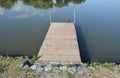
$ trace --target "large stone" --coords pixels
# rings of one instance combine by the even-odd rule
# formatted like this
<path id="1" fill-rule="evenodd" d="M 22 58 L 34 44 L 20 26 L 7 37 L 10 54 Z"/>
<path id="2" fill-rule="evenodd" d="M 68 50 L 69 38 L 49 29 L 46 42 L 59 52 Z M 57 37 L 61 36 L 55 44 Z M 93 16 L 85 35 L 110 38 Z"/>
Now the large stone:
<path id="1" fill-rule="evenodd" d="M 30 64 L 29 60 L 25 60 L 23 63 L 23 66 L 27 65 L 30 66 L 32 65 Z"/>
<path id="2" fill-rule="evenodd" d="M 75 66 L 70 68 L 70 72 L 73 73 L 77 72 L 77 68 Z"/>
<path id="3" fill-rule="evenodd" d="M 36 68 L 37 73 L 38 72 L 42 72 L 44 69 L 40 66 Z"/>
<path id="4" fill-rule="evenodd" d="M 35 70 L 36 70 L 38 66 L 34 64 L 34 65 L 31 66 L 30 69 Z"/>
<path id="5" fill-rule="evenodd" d="M 73 64 L 71 68 L 70 67 L 68 71 L 72 73 L 73 73 L 77 72 L 77 68 L 80 67 L 80 64 Z"/>
<path id="6" fill-rule="evenodd" d="M 82 75 L 83 75 L 83 74 L 88 72 L 88 69 L 86 68 L 81 68 L 80 65 L 77 69 L 77 72 Z"/>
<path id="7" fill-rule="evenodd" d="M 44 68 L 45 71 L 49 71 L 52 70 L 52 66 L 50 65 L 46 65 Z"/>
<path id="8" fill-rule="evenodd" d="M 67 67 L 65 66 L 60 66 L 59 69 L 63 71 L 66 71 L 67 69 Z"/>
<path id="9" fill-rule="evenodd" d="M 95 70 L 95 67 L 90 66 L 89 68 L 88 66 L 88 69 L 93 70 Z"/>
<path id="10" fill-rule="evenodd" d="M 57 68 L 58 67 L 64 66 L 61 64 L 57 64 Z"/>
<path id="11" fill-rule="evenodd" d="M 19 66 L 20 68 L 24 67 L 24 64 L 22 62 Z"/>
<path id="12" fill-rule="evenodd" d="M 57 73 L 61 72 L 62 71 L 58 68 L 60 67 L 53 67 L 53 71 Z"/>
<path id="13" fill-rule="evenodd" d="M 79 64 L 73 64 L 72 67 L 75 67 L 77 68 L 81 65 Z"/>
<path id="14" fill-rule="evenodd" d="M 22 68 L 24 69 L 28 69 L 29 67 L 29 65 L 26 65 Z"/>
<path id="15" fill-rule="evenodd" d="M 29 60 L 28 56 L 25 56 L 25 59 L 28 60 Z"/>

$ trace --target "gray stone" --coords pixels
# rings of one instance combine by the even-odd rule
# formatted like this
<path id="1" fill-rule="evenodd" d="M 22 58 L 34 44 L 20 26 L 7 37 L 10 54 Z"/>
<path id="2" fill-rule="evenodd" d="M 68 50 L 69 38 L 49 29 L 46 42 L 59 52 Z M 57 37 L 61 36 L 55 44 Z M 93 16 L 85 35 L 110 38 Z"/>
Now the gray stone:
<path id="1" fill-rule="evenodd" d="M 36 70 L 38 66 L 34 64 L 34 65 L 31 66 L 30 69 L 35 70 Z"/>
<path id="2" fill-rule="evenodd" d="M 24 66 L 22 62 L 19 66 L 21 68 Z"/>
<path id="3" fill-rule="evenodd" d="M 30 68 L 31 65 L 29 61 L 30 60 L 26 60 L 22 62 L 19 66 L 20 67 L 25 67 L 23 66 L 28 65 Z"/>
<path id="4" fill-rule="evenodd" d="M 60 66 L 59 69 L 63 71 L 66 71 L 67 69 L 67 67 L 65 66 Z"/>
<path id="5" fill-rule="evenodd" d="M 28 56 L 25 56 L 25 59 L 28 60 L 29 60 Z"/>
<path id="6" fill-rule="evenodd" d="M 0 55 L 0 58 L 4 58 L 4 57 Z"/>
<path id="7" fill-rule="evenodd" d="M 39 67 L 36 68 L 37 73 L 38 72 L 42 72 L 44 69 L 43 68 L 39 66 Z"/>
<path id="8" fill-rule="evenodd" d="M 57 73 L 61 72 L 62 71 L 58 68 L 60 67 L 53 67 L 53 71 Z"/>
<path id="9" fill-rule="evenodd" d="M 77 72 L 77 68 L 80 67 L 80 64 L 73 64 L 71 68 L 70 67 L 68 71 L 72 73 L 76 73 Z"/>
<path id="10" fill-rule="evenodd" d="M 29 65 L 26 65 L 22 68 L 24 69 L 28 69 L 29 67 Z"/>
<path id="11" fill-rule="evenodd" d="M 89 68 L 88 66 L 88 69 L 93 70 L 95 70 L 95 67 L 90 66 Z"/>
<path id="12" fill-rule="evenodd" d="M 82 75 L 83 74 L 88 72 L 88 69 L 86 68 L 81 68 L 80 65 L 77 69 L 77 72 Z"/>
<path id="13" fill-rule="evenodd" d="M 29 60 L 26 60 L 23 62 L 23 66 L 28 65 L 30 68 L 31 64 Z"/>
<path id="14" fill-rule="evenodd" d="M 77 67 L 73 66 L 70 68 L 70 72 L 74 73 L 77 72 Z"/>
<path id="15" fill-rule="evenodd" d="M 52 70 L 52 66 L 49 64 L 50 65 L 46 65 L 44 68 L 45 71 L 49 71 Z"/>
<path id="16" fill-rule="evenodd" d="M 58 67 L 64 66 L 61 64 L 57 64 L 57 68 Z"/>

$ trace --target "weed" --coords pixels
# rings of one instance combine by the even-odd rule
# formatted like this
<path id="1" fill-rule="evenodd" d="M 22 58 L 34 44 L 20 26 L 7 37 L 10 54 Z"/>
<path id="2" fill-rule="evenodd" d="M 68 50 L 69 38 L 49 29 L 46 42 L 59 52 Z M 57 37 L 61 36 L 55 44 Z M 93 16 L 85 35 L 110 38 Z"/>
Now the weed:
<path id="1" fill-rule="evenodd" d="M 49 71 L 46 72 L 48 73 L 54 73 L 53 70 L 49 70 Z"/>
<path id="2" fill-rule="evenodd" d="M 114 67 L 114 64 L 112 63 L 104 63 L 104 67 L 106 67 L 110 69 Z"/>
<path id="3" fill-rule="evenodd" d="M 73 66 L 71 64 L 67 64 L 66 67 L 69 68 Z"/>
<path id="4" fill-rule="evenodd" d="M 99 64 L 96 62 L 92 62 L 88 65 L 94 67 Z"/>
<path id="5" fill-rule="evenodd" d="M 18 68 L 17 70 L 20 72 L 24 70 L 23 69 L 19 67 Z"/>
<path id="6" fill-rule="evenodd" d="M 37 59 L 36 55 L 33 55 L 31 61 L 32 64 L 35 63 L 35 62 Z"/>
<path id="7" fill-rule="evenodd" d="M 29 69 L 25 70 L 28 72 L 33 72 L 35 70 Z"/>
<path id="8" fill-rule="evenodd" d="M 0 74 L 4 72 L 5 70 L 6 72 L 6 70 L 8 66 L 9 65 L 0 65 Z"/>
<path id="9" fill-rule="evenodd" d="M 68 78 L 74 78 L 75 75 L 73 73 L 67 72 L 67 74 Z"/>

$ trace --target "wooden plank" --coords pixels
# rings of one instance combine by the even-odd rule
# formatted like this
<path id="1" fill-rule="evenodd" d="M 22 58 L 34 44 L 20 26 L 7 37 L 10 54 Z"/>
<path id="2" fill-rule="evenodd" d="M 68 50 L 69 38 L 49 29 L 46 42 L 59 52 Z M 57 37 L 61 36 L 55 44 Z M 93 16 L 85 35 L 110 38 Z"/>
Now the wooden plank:
<path id="1" fill-rule="evenodd" d="M 37 60 L 39 61 L 40 59 L 40 61 L 55 62 L 66 62 L 81 63 L 80 54 L 79 50 L 78 45 L 76 34 L 74 23 L 51 23 L 50 27 L 46 36 L 40 49 L 38 53 L 38 57 L 41 57 Z"/>

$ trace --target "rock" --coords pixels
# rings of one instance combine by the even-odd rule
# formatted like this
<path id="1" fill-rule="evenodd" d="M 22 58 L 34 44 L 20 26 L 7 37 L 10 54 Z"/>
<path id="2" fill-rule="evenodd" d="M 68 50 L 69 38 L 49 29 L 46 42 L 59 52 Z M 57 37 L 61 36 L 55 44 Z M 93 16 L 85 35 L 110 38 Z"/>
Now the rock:
<path id="1" fill-rule="evenodd" d="M 24 69 L 28 69 L 29 67 L 29 65 L 26 65 L 22 68 Z"/>
<path id="2" fill-rule="evenodd" d="M 38 66 L 34 64 L 34 65 L 31 66 L 30 69 L 35 70 L 36 70 Z"/>
<path id="3" fill-rule="evenodd" d="M 52 70 L 52 66 L 50 65 L 46 65 L 44 68 L 45 71 L 49 71 Z"/>
<path id="4" fill-rule="evenodd" d="M 20 68 L 24 67 L 23 63 L 19 65 Z"/>
<path id="5" fill-rule="evenodd" d="M 46 65 L 44 64 L 39 67 L 42 67 L 44 69 Z"/>
<path id="6" fill-rule="evenodd" d="M 61 72 L 62 71 L 58 68 L 60 67 L 53 67 L 53 71 L 57 73 Z"/>
<path id="7" fill-rule="evenodd" d="M 57 64 L 57 68 L 58 67 L 64 66 L 61 64 Z"/>
<path id="8" fill-rule="evenodd" d="M 69 72 L 70 72 L 74 73 L 77 72 L 77 67 L 73 66 L 71 67 Z"/>
<path id="9" fill-rule="evenodd" d="M 77 72 L 77 68 L 80 67 L 80 64 L 73 64 L 71 68 L 70 67 L 68 71 L 72 73 L 73 73 Z"/>
<path id="10" fill-rule="evenodd" d="M 22 69 L 26 69 L 27 66 L 29 68 L 31 65 L 29 61 L 30 60 L 25 60 L 24 62 L 19 65 L 19 67 L 24 68 Z"/>
<path id="11" fill-rule="evenodd" d="M 60 66 L 59 69 L 63 71 L 66 71 L 67 69 L 67 67 L 65 66 Z"/>
<path id="12" fill-rule="evenodd" d="M 40 66 L 36 68 L 37 73 L 38 72 L 42 72 L 44 69 Z"/>
<path id="13" fill-rule="evenodd" d="M 31 65 L 29 61 L 30 60 L 26 60 L 23 62 L 23 66 L 28 65 L 30 68 Z"/>
<path id="14" fill-rule="evenodd" d="M 73 64 L 72 67 L 75 67 L 77 68 L 81 65 L 79 64 Z"/>
<path id="15" fill-rule="evenodd" d="M 95 70 L 95 67 L 90 66 L 89 68 L 88 66 L 88 69 L 93 70 Z"/>
<path id="16" fill-rule="evenodd" d="M 28 60 L 29 60 L 28 56 L 25 56 L 25 59 Z"/>
<path id="17" fill-rule="evenodd" d="M 120 64 L 118 65 L 119 67 L 120 69 Z"/>
<path id="18" fill-rule="evenodd" d="M 80 65 L 77 69 L 77 72 L 82 75 L 83 75 L 83 74 L 88 72 L 88 69 L 86 68 L 81 68 Z"/>
<path id="19" fill-rule="evenodd" d="M 0 55 L 0 58 L 4 58 L 4 57 Z"/>

